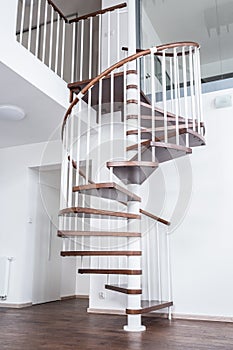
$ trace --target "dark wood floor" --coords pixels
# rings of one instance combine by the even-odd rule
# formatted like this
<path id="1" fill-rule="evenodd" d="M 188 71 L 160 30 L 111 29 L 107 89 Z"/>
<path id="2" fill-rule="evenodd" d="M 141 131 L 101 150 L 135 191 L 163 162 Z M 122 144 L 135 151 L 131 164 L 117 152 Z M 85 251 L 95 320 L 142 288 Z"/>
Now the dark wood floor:
<path id="1" fill-rule="evenodd" d="M 19 350 L 36 350 L 40 349 L 67 350 L 73 349 L 78 350 L 90 349 L 135 350 L 187 350 L 191 349 L 200 350 L 204 349 L 217 350 L 233 350 L 233 324 L 226 323 L 174 320 L 170 322 L 164 319 L 157 319 L 149 317 L 143 318 L 143 323 L 147 326 L 147 331 L 142 333 L 128 333 L 123 331 L 122 327 L 125 323 L 127 317 L 123 316 L 95 315 L 86 313 L 87 300 L 68 300 L 70 301 L 57 302 L 34 306 L 30 308 L 15 310 L 17 309 L 0 309 L 0 349 Z"/>

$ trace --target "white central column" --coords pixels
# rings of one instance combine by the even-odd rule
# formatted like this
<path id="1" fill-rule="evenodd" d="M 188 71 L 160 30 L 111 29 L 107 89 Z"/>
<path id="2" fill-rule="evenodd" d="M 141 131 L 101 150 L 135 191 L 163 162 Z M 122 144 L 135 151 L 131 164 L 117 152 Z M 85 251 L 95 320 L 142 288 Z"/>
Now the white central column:
<path id="1" fill-rule="evenodd" d="M 127 115 L 137 115 L 138 113 L 138 96 L 138 91 L 135 87 L 138 82 L 136 71 L 136 61 L 129 63 L 127 69 L 127 110 Z M 136 53 L 136 0 L 128 0 L 128 54 L 129 56 Z M 136 332 L 145 330 L 145 326 L 141 325 L 141 315 L 127 315 L 127 325 L 123 327 L 125 331 L 129 331 Z M 141 295 L 135 295 L 128 295 L 127 308 L 130 309 L 141 309 Z M 141 275 L 128 275 L 128 289 L 141 289 Z M 130 256 L 128 259 L 128 264 L 127 268 L 131 270 L 141 270 L 141 256 Z M 128 249 L 135 251 L 141 250 L 141 238 L 133 237 L 128 239 Z M 128 220 L 128 230 L 132 232 L 141 232 L 140 220 Z M 128 203 L 128 212 L 136 214 L 140 214 L 140 202 L 132 201 Z M 140 185 L 136 184 L 128 184 L 128 189 L 136 195 L 140 196 Z M 128 144 L 137 143 L 137 137 L 133 136 L 125 136 L 123 137 L 127 137 Z M 137 120 L 134 120 L 132 123 L 128 124 L 126 129 L 129 130 L 137 127 Z M 136 153 L 135 152 L 127 152 L 127 158 L 129 159 Z"/>

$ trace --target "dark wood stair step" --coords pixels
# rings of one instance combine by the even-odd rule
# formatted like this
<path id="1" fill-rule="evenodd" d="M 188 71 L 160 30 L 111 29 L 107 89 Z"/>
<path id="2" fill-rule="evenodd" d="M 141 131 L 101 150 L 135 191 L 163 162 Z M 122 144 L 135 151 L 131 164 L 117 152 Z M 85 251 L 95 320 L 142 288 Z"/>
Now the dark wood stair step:
<path id="1" fill-rule="evenodd" d="M 136 294 L 139 295 L 137 294 L 142 294 L 142 289 L 131 289 L 127 288 L 127 285 L 126 284 L 118 285 L 110 285 L 106 284 L 105 287 L 105 289 L 118 292 L 120 293 L 129 294 L 134 294 L 132 295 Z"/>
<path id="2" fill-rule="evenodd" d="M 131 315 L 143 314 L 158 310 L 165 308 L 170 307 L 173 305 L 173 302 L 163 301 L 159 301 L 155 300 L 151 301 L 144 300 L 143 302 L 142 300 L 141 308 L 139 309 L 126 309 L 126 314 Z"/>
<path id="3" fill-rule="evenodd" d="M 152 126 L 151 106 L 150 105 L 141 103 L 142 106 L 146 108 L 146 110 L 150 112 L 148 114 L 144 113 L 145 114 L 141 113 L 140 118 L 140 123 L 141 127 L 146 128 L 151 128 Z M 160 112 L 155 114 L 153 118 L 155 122 L 155 126 L 156 128 L 163 127 L 164 125 L 164 114 L 162 110 L 160 110 Z M 176 118 L 174 114 L 170 113 L 168 113 L 167 118 L 167 122 L 168 126 L 172 126 L 176 124 Z M 186 126 L 186 119 L 182 117 L 178 117 L 178 122 L 179 126 L 184 127 Z M 127 120 L 135 120 L 139 119 L 137 114 L 135 115 L 129 115 L 127 116 Z M 193 128 L 193 121 L 190 119 L 188 119 L 188 126 L 190 126 L 190 128 Z M 200 123 L 202 129 L 206 128 L 205 127 L 203 122 Z M 198 124 L 195 121 L 195 128 L 197 129 Z"/>
<path id="4" fill-rule="evenodd" d="M 73 207 L 69 207 L 71 208 L 67 208 L 60 210 L 59 215 L 64 215 L 77 216 L 83 218 L 103 218 L 103 219 L 107 218 L 118 219 L 116 218 L 123 219 L 140 219 L 141 217 L 140 215 L 124 212 L 113 211 L 98 209 L 93 208 Z"/>
<path id="5" fill-rule="evenodd" d="M 125 275 L 140 275 L 142 274 L 142 270 L 138 270 L 120 269 L 78 269 L 78 273 L 83 274 L 108 274 Z"/>
<path id="6" fill-rule="evenodd" d="M 107 167 L 109 168 L 113 168 L 113 173 L 125 184 L 141 184 L 156 170 L 158 166 L 158 162 L 145 161 L 141 161 L 141 162 L 134 160 L 130 161 L 125 161 L 107 162 Z"/>
<path id="7" fill-rule="evenodd" d="M 119 72 L 114 74 L 114 98 L 113 96 L 114 104 L 114 111 L 123 111 L 123 106 L 124 96 L 123 81 L 124 77 L 123 72 Z M 111 74 L 102 79 L 102 114 L 110 113 L 111 89 Z M 91 92 L 91 105 L 97 112 L 99 107 L 99 82 L 92 87 Z M 90 80 L 86 80 L 67 84 L 69 89 L 70 89 L 71 95 L 79 93 L 92 79 Z M 150 102 L 141 90 L 140 95 L 140 100 L 146 104 Z M 83 97 L 83 101 L 88 102 L 88 93 Z M 72 99 L 69 101 L 72 102 Z"/>
<path id="8" fill-rule="evenodd" d="M 106 237 L 110 236 L 115 237 L 141 237 L 141 233 L 137 232 L 130 232 L 104 231 L 77 231 L 65 230 L 61 231 L 61 230 L 57 232 L 57 236 L 61 237 L 65 237 L 74 236 L 74 237 L 81 236 L 89 236 Z"/>
<path id="9" fill-rule="evenodd" d="M 64 257 L 69 256 L 141 256 L 143 252 L 139 251 L 120 251 L 118 250 L 114 251 L 109 250 L 107 251 L 103 251 L 100 250 L 96 251 L 63 251 L 59 254 Z"/>
<path id="10" fill-rule="evenodd" d="M 192 153 L 192 149 L 181 145 L 177 145 L 169 143 L 160 142 L 156 142 L 149 140 L 141 142 L 141 157 L 142 161 L 151 161 L 152 157 L 152 148 L 155 147 L 155 157 L 157 162 L 160 163 L 175 159 Z M 138 144 L 134 144 L 134 145 L 127 147 L 127 150 L 137 150 L 138 148 Z M 131 160 L 132 161 L 136 161 L 138 157 L 137 153 Z"/>
<path id="11" fill-rule="evenodd" d="M 189 142 L 189 146 L 192 147 L 200 146 L 205 145 L 205 141 L 202 135 L 198 134 L 197 132 L 190 128 L 186 128 L 183 126 L 179 126 L 179 142 L 181 145 L 185 145 L 186 141 L 186 134 L 188 134 Z M 172 144 L 176 143 L 176 127 L 175 125 L 173 126 L 168 126 L 168 142 Z M 164 141 L 165 139 L 164 132 L 165 128 L 164 127 L 160 127 L 155 129 L 156 142 Z M 141 139 L 152 139 L 152 129 L 150 128 L 144 129 L 146 128 L 142 129 L 141 130 Z M 127 131 L 127 136 L 130 135 L 138 135 L 139 132 L 138 129 L 133 129 L 135 130 L 131 130 Z"/>
<path id="12" fill-rule="evenodd" d="M 73 192 L 78 192 L 82 194 L 94 196 L 109 199 L 115 200 L 119 202 L 137 201 L 141 202 L 141 198 L 119 185 L 114 182 L 109 182 L 107 183 L 98 183 L 73 187 Z"/>

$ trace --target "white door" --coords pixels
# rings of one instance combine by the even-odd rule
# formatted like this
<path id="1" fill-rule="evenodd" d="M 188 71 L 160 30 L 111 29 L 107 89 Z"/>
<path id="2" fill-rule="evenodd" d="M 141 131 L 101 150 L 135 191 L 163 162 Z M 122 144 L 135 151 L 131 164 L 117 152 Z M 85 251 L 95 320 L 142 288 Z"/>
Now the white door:
<path id="1" fill-rule="evenodd" d="M 33 304 L 41 303 L 58 300 L 60 299 L 61 279 L 61 259 L 60 255 L 61 247 L 61 240 L 57 236 L 59 203 L 60 170 L 53 170 L 48 171 L 40 169 L 35 179 L 37 179 L 37 191 L 35 191 L 35 217 L 34 221 L 35 225 L 34 269 L 33 284 Z"/>

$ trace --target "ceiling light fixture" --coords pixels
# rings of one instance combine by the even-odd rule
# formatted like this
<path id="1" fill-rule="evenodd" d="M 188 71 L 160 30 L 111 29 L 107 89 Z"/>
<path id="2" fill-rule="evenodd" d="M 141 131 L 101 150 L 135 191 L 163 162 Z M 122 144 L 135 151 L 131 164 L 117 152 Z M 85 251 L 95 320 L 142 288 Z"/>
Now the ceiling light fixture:
<path id="1" fill-rule="evenodd" d="M 26 115 L 23 109 L 13 105 L 0 105 L 0 120 L 13 121 L 18 121 L 23 119 Z"/>

